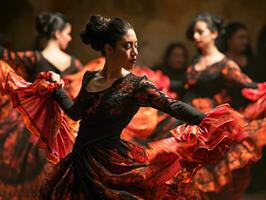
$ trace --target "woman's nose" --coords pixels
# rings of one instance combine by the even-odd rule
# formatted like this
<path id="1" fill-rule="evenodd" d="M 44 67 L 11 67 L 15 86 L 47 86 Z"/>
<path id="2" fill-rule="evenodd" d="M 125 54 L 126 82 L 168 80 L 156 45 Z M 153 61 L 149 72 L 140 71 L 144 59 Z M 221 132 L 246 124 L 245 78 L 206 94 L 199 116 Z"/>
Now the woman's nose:
<path id="1" fill-rule="evenodd" d="M 199 37 L 199 35 L 196 31 L 193 35 L 193 39 L 198 39 Z"/>
<path id="2" fill-rule="evenodd" d="M 136 47 L 133 47 L 132 51 L 132 55 L 137 56 L 138 55 L 138 51 Z"/>

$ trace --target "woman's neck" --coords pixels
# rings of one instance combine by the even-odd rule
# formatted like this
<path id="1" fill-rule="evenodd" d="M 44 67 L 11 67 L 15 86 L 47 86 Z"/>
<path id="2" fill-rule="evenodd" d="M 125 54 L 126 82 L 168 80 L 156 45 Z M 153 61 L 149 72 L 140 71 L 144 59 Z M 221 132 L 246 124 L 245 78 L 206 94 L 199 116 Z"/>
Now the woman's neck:
<path id="1" fill-rule="evenodd" d="M 205 48 L 201 51 L 201 54 L 200 58 L 195 66 L 196 70 L 201 71 L 206 69 L 206 68 L 214 63 L 221 61 L 225 56 L 219 51 L 215 45 L 210 45 L 209 47 Z"/>
<path id="2" fill-rule="evenodd" d="M 201 49 L 201 55 L 204 57 L 210 57 L 218 53 L 220 53 L 216 46 L 212 44 L 213 45 L 210 45 L 206 47 L 203 49 Z"/>
<path id="3" fill-rule="evenodd" d="M 48 41 L 47 45 L 42 52 L 47 52 L 54 53 L 63 52 L 58 45 L 56 41 L 52 40 Z"/>
<path id="4" fill-rule="evenodd" d="M 127 73 L 128 73 L 128 71 L 121 67 L 116 67 L 118 66 L 107 61 L 106 62 L 103 69 L 98 73 L 105 78 L 107 80 L 111 80 L 116 79 L 122 77 Z"/>

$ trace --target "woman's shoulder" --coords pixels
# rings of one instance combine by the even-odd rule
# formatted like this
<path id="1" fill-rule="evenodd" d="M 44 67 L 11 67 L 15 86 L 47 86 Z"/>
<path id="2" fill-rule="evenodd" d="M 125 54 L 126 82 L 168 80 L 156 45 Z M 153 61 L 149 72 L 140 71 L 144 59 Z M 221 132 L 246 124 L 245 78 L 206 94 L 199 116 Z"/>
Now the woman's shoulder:
<path id="1" fill-rule="evenodd" d="M 224 60 L 223 58 L 224 62 L 223 60 L 225 67 L 226 68 L 230 68 L 239 69 L 240 68 L 238 64 L 233 60 L 225 56 Z"/>
<path id="2" fill-rule="evenodd" d="M 148 80 L 147 76 L 145 75 L 138 75 L 131 72 L 130 72 L 129 76 L 131 81 L 132 80 L 133 82 L 137 82 L 140 83 L 142 81 Z"/>

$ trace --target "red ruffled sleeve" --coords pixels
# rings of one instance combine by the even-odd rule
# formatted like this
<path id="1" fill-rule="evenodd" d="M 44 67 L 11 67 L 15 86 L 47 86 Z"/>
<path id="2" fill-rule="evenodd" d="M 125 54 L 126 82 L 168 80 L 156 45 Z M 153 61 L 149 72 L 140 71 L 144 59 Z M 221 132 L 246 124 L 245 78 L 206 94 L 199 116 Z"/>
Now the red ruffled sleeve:
<path id="1" fill-rule="evenodd" d="M 217 107 L 208 113 L 206 117 L 202 121 L 199 126 L 193 125 L 189 125 L 185 124 L 177 127 L 176 129 L 172 130 L 172 133 L 176 139 L 177 143 L 177 153 L 185 160 L 195 163 L 214 163 L 218 161 L 229 148 L 231 143 L 235 141 L 239 141 L 246 137 L 244 129 L 244 121 L 241 115 L 229 107 L 228 103 Z"/>
<path id="2" fill-rule="evenodd" d="M 66 156 L 67 154 L 71 152 L 75 139 L 78 128 L 78 123 L 73 121 L 66 116 L 60 108 L 56 101 L 52 98 L 51 94 L 56 88 L 60 87 L 58 84 L 49 82 L 44 79 L 49 77 L 49 73 L 42 73 L 37 80 L 33 83 L 26 82 L 23 78 L 17 75 L 9 65 L 2 61 L 0 61 L 0 68 L 1 94 L 8 94 L 12 97 L 13 106 L 19 110 L 28 129 L 39 138 L 39 146 L 47 150 L 47 157 L 49 161 L 56 163 Z"/>

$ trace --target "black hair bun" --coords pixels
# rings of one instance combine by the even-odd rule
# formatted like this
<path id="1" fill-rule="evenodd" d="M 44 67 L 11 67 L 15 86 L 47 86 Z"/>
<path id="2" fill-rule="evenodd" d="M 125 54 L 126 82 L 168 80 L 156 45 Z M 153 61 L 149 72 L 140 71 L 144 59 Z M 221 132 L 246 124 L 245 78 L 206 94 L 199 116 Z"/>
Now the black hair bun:
<path id="1" fill-rule="evenodd" d="M 36 21 L 36 29 L 40 35 L 50 36 L 50 29 L 51 25 L 53 22 L 53 15 L 52 13 L 44 12 L 37 16 Z"/>
<path id="2" fill-rule="evenodd" d="M 105 43 L 106 38 L 106 34 L 110 20 L 110 19 L 102 17 L 101 15 L 93 15 L 95 16 L 91 16 L 91 17 L 88 24 L 86 25 L 84 29 L 81 33 L 80 36 L 84 44 L 90 44 L 94 50 L 99 51 L 101 51 L 102 50 Z"/>
<path id="3" fill-rule="evenodd" d="M 60 30 L 60 31 L 63 30 L 68 22 L 64 15 L 62 13 L 56 12 L 55 13 L 49 12 L 43 12 L 37 16 L 36 21 L 35 27 L 38 32 L 40 36 L 44 36 L 50 38 L 52 37 L 55 31 Z"/>

